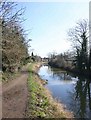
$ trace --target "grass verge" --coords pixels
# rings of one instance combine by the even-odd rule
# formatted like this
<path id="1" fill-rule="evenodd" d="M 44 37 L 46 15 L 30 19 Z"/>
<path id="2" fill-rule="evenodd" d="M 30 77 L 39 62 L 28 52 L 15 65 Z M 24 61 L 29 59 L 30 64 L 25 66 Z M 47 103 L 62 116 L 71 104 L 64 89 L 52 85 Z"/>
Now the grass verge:
<path id="1" fill-rule="evenodd" d="M 37 118 L 35 117 L 44 118 L 68 118 L 73 116 L 68 112 L 63 110 L 63 106 L 59 103 L 53 99 L 49 91 L 43 86 L 41 81 L 42 81 L 39 77 L 36 72 L 36 68 L 38 69 L 38 66 L 36 67 L 36 64 L 31 64 L 30 68 L 29 69 L 30 75 L 29 73 L 28 86 L 29 94 L 28 107 L 26 116 L 29 118 Z"/>
<path id="2" fill-rule="evenodd" d="M 21 74 L 19 72 L 15 73 L 5 72 L 6 73 L 2 73 L 2 82 L 8 82 L 10 80 L 15 78 L 19 76 Z"/>

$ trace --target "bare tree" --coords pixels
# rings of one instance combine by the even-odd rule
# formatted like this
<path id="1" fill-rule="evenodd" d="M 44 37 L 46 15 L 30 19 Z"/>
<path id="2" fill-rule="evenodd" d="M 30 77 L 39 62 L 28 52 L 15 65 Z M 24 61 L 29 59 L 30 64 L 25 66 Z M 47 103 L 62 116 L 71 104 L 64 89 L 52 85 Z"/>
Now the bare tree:
<path id="1" fill-rule="evenodd" d="M 74 28 L 70 29 L 68 33 L 69 39 L 71 42 L 72 40 L 72 44 L 76 52 L 76 55 L 75 55 L 77 62 L 77 67 L 80 69 L 87 69 L 88 63 L 88 44 L 89 32 L 89 28 L 88 21 L 87 20 L 83 20 L 79 22 L 78 22 Z"/>

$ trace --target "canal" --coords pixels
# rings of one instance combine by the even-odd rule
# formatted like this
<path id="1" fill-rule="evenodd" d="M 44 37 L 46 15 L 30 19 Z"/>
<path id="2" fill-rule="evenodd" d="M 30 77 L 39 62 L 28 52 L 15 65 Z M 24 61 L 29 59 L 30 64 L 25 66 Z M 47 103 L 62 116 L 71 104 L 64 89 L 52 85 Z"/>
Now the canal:
<path id="1" fill-rule="evenodd" d="M 83 77 L 76 76 L 73 74 L 69 73 L 66 71 L 60 70 L 62 69 L 57 69 L 51 68 L 51 67 L 46 65 L 45 67 L 44 65 L 39 69 L 38 73 L 42 79 L 46 80 L 49 82 L 44 86 L 51 91 L 53 98 L 57 99 L 57 100 L 63 104 L 66 108 L 67 109 L 73 112 L 75 116 L 75 117 L 80 118 L 91 118 L 91 84 L 90 79 L 87 79 Z"/>

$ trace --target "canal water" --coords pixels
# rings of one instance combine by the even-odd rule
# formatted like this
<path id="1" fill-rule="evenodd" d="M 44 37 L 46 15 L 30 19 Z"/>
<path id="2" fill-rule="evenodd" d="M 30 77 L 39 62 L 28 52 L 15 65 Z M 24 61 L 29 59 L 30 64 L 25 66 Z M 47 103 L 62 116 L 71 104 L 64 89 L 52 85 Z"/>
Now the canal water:
<path id="1" fill-rule="evenodd" d="M 48 82 L 48 84 L 44 86 L 51 91 L 53 97 L 60 101 L 62 103 L 63 103 L 66 108 L 67 109 L 73 112 L 75 116 L 75 117 L 80 118 L 91 118 L 91 83 L 89 78 L 89 80 L 83 77 L 79 77 L 74 75 L 75 74 L 71 74 L 66 71 L 61 70 L 59 69 L 55 69 L 48 66 L 43 66 L 39 69 L 38 73 L 42 79 L 49 81 Z"/>

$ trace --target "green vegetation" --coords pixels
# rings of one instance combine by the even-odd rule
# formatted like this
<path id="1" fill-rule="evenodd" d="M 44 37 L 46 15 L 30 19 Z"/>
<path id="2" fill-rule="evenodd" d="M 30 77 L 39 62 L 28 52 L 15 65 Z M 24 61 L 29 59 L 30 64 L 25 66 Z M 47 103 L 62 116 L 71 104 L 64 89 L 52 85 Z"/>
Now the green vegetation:
<path id="1" fill-rule="evenodd" d="M 10 73 L 12 72 L 3 72 L 2 75 L 2 82 L 8 82 L 8 80 L 11 80 L 19 76 L 20 74 L 19 70 L 18 72 Z"/>
<path id="2" fill-rule="evenodd" d="M 89 25 L 87 20 L 83 20 L 79 22 L 78 22 L 75 27 L 74 27 L 70 29 L 69 28 L 68 37 L 69 41 L 72 42 L 72 50 L 68 51 L 70 52 L 65 52 L 64 54 L 60 54 L 56 55 L 57 54 L 52 54 L 50 55 L 49 64 L 54 67 L 65 68 L 67 70 L 68 70 L 72 71 L 76 73 L 83 74 L 86 76 L 91 76 L 91 54 L 90 41 L 88 33 L 89 35 Z"/>
<path id="3" fill-rule="evenodd" d="M 22 64 L 25 63 L 25 60 L 28 56 L 28 40 L 26 38 L 24 30 L 22 27 L 21 23 L 22 21 L 22 17 L 24 10 L 25 9 L 21 9 L 14 12 L 14 9 L 16 9 L 16 4 L 13 2 L 8 2 L 3 0 L 0 4 L 1 5 L 0 10 L 0 16 L 1 14 L 0 18 L 1 24 L 0 26 L 2 27 L 2 68 L 3 72 L 6 71 L 12 72 L 17 71 L 18 68 L 21 67 Z"/>
<path id="4" fill-rule="evenodd" d="M 0 44 L 2 47 L 0 50 L 2 53 L 2 68 L 3 74 L 1 75 L 3 75 L 2 79 L 5 80 L 11 78 L 8 76 L 13 76 L 14 74 L 12 73 L 15 73 L 21 69 L 19 68 L 23 67 L 21 66 L 28 62 L 28 59 L 27 59 L 29 55 L 28 52 L 28 48 L 29 42 L 32 40 L 28 39 L 27 38 L 26 33 L 24 29 L 23 28 L 21 23 L 24 21 L 23 18 L 24 8 L 20 8 L 19 10 L 14 10 L 17 8 L 17 4 L 13 2 L 7 2 L 7 0 L 2 0 L 2 2 L 0 2 L 0 27 L 2 31 L 2 42 Z"/>
<path id="5" fill-rule="evenodd" d="M 53 100 L 50 94 L 51 93 L 48 93 L 47 89 L 43 87 L 43 86 L 40 81 L 41 81 L 39 77 L 37 77 L 39 76 L 35 74 L 32 68 L 33 68 L 34 64 L 32 64 L 29 69 L 30 74 L 29 75 L 28 83 L 29 95 L 29 101 L 28 105 L 29 104 L 27 116 L 30 118 L 38 117 L 43 118 L 66 118 L 66 116 L 69 117 L 66 115 L 64 114 L 66 113 L 59 109 L 63 106 L 60 107 L 59 103 L 56 102 L 58 101 Z"/>

